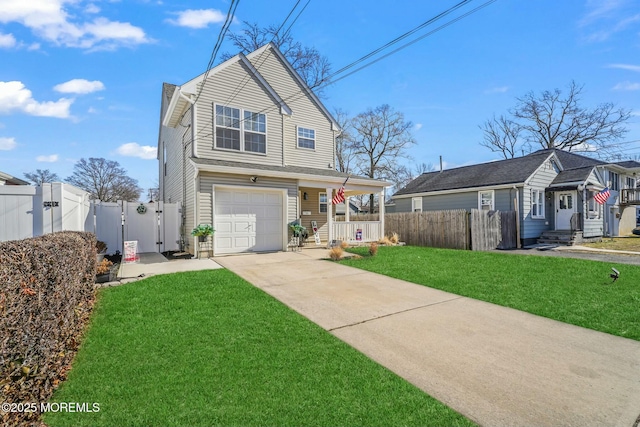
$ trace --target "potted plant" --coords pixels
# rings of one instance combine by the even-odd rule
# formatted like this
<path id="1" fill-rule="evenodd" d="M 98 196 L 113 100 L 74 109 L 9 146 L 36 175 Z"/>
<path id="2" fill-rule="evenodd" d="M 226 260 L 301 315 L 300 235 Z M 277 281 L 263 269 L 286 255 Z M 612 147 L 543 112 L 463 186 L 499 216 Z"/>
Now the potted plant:
<path id="1" fill-rule="evenodd" d="M 200 242 L 202 242 L 206 241 L 207 237 L 215 232 L 214 228 L 209 224 L 199 224 L 198 226 L 193 229 L 191 233 L 193 236 L 197 236 Z"/>
<path id="2" fill-rule="evenodd" d="M 104 258 L 107 250 L 107 246 L 105 242 L 98 240 L 97 240 L 95 245 L 96 255 L 97 262 L 100 263 Z"/>

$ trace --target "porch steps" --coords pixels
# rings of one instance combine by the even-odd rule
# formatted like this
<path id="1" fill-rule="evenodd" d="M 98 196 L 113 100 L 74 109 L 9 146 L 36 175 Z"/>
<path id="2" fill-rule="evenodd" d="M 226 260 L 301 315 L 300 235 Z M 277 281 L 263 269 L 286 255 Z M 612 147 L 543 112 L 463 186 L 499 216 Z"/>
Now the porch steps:
<path id="1" fill-rule="evenodd" d="M 578 231 L 564 230 L 547 230 L 549 231 L 544 231 L 537 241 L 540 244 L 555 244 L 566 245 L 570 246 L 582 241 L 582 232 Z"/>

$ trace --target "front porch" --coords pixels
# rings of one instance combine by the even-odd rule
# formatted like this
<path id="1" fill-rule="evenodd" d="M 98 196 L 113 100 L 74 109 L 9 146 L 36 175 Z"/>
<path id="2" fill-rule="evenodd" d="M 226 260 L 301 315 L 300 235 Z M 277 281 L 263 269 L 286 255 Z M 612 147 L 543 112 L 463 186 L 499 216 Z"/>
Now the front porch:
<path id="1" fill-rule="evenodd" d="M 332 188 L 320 188 L 312 186 L 307 185 L 299 187 L 298 208 L 298 217 L 295 222 L 306 228 L 309 235 L 305 246 L 321 246 L 326 247 L 335 242 L 344 241 L 352 245 L 363 243 L 377 242 L 384 237 L 384 201 L 385 193 L 384 187 L 356 185 L 347 183 L 345 187 L 345 201 L 335 206 L 332 201 L 340 186 Z M 374 219 L 370 215 L 363 218 L 356 216 L 352 220 L 352 213 L 349 207 L 350 198 L 362 194 L 375 194 L 378 200 L 379 212 Z"/>

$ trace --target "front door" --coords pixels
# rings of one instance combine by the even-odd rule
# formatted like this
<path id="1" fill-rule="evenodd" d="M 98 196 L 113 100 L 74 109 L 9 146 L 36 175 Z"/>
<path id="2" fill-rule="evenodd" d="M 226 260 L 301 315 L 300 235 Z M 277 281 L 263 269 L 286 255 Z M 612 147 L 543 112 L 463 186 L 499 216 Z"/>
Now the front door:
<path id="1" fill-rule="evenodd" d="M 571 219 L 576 210 L 576 191 L 570 192 L 560 192 L 556 193 L 556 229 L 561 230 L 571 230 Z"/>

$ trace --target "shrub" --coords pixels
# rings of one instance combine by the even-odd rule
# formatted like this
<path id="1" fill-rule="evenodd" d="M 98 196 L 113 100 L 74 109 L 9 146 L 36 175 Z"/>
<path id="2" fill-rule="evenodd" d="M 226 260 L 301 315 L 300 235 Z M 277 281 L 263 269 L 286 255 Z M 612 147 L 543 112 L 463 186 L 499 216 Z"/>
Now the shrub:
<path id="1" fill-rule="evenodd" d="M 389 237 L 385 235 L 385 236 L 380 239 L 378 243 L 382 245 L 388 246 L 392 245 L 392 243 Z"/>
<path id="2" fill-rule="evenodd" d="M 369 249 L 369 253 L 371 256 L 375 256 L 377 254 L 378 250 L 378 243 L 374 242 L 373 241 L 370 245 Z"/>
<path id="3" fill-rule="evenodd" d="M 395 231 L 394 234 L 393 232 L 389 238 L 389 239 L 393 245 L 397 245 L 399 242 L 399 236 Z"/>
<path id="4" fill-rule="evenodd" d="M 46 402 L 60 382 L 64 380 L 79 343 L 80 336 L 88 320 L 94 301 L 94 284 L 96 269 L 96 238 L 92 233 L 74 232 L 61 232 L 23 240 L 0 243 L 0 390 L 0 403 L 15 403 Z M 0 412 L 0 425 L 31 425 L 40 422 L 39 412 Z"/>
<path id="5" fill-rule="evenodd" d="M 340 260 L 343 256 L 344 250 L 339 246 L 335 246 L 330 249 L 329 255 L 332 260 L 336 261 Z"/>
<path id="6" fill-rule="evenodd" d="M 107 251 L 107 246 L 105 242 L 99 240 L 97 241 L 96 242 L 96 251 L 99 255 L 100 254 Z"/>
<path id="7" fill-rule="evenodd" d="M 343 240 L 342 242 L 341 240 L 340 247 L 343 249 L 347 249 L 349 247 L 349 243 L 347 241 Z"/>
<path id="8" fill-rule="evenodd" d="M 113 262 L 105 258 L 101 262 L 97 264 L 96 273 L 98 275 L 106 274 L 110 271 L 110 267 L 113 266 Z"/>

